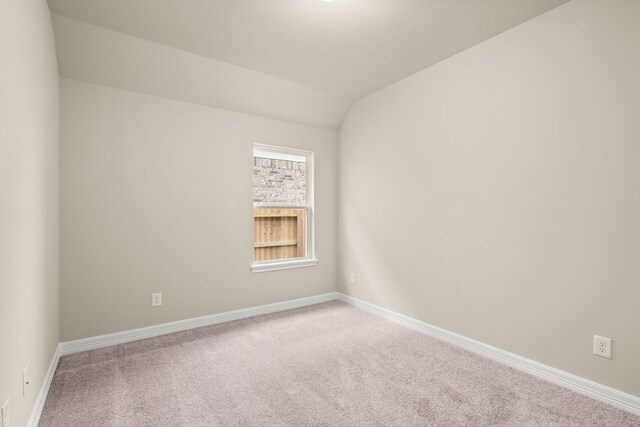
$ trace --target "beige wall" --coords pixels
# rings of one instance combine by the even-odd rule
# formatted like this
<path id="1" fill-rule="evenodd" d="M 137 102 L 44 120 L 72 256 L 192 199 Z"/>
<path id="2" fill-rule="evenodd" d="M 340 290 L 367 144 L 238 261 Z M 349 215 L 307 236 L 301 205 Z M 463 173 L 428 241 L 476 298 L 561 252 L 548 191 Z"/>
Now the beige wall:
<path id="1" fill-rule="evenodd" d="M 472 338 L 635 395 L 640 396 L 640 33 L 640 1 L 581 0 L 569 3 L 367 97 L 355 103 L 340 132 L 341 226 L 341 290 L 351 295 Z M 598 334 L 613 338 L 613 360 L 592 356 L 592 336 Z M 357 273 L 357 285 L 346 285 L 347 273 Z"/>
<path id="2" fill-rule="evenodd" d="M 0 68 L 0 406 L 9 398 L 11 402 L 11 421 L 13 426 L 23 426 L 27 423 L 58 341 L 58 77 L 53 36 L 49 12 L 45 1 L 34 0 L 0 2 L 0 52 L 2 56 Z M 25 366 L 30 370 L 31 386 L 26 395 L 22 395 L 22 371 Z"/>
<path id="3" fill-rule="evenodd" d="M 61 341 L 70 340 L 334 291 L 336 287 L 337 132 L 113 89 L 61 78 Z M 315 267 L 251 274 L 252 246 L 252 143 L 261 143 L 313 150 L 315 154 L 316 174 L 315 179 L 317 254 L 320 263 Z M 163 292 L 163 307 L 151 308 L 151 292 Z"/>
<path id="4" fill-rule="evenodd" d="M 52 17 L 61 77 L 142 93 L 302 124 L 337 129 L 350 107 L 352 100 L 283 79 L 120 33 L 54 14 Z"/>

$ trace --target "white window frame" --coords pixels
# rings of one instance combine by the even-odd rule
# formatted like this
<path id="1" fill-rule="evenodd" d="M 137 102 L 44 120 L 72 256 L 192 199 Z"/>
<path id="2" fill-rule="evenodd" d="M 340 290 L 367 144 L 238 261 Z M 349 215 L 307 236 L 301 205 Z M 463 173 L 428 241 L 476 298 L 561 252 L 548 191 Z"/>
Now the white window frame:
<path id="1" fill-rule="evenodd" d="M 252 161 L 256 157 L 256 153 L 261 151 L 281 155 L 286 159 L 288 155 L 293 160 L 302 156 L 305 158 L 306 167 L 306 201 L 305 205 L 272 204 L 273 203 L 252 203 L 251 226 L 251 236 L 252 258 L 251 269 L 254 273 L 296 268 L 315 266 L 318 262 L 315 253 L 314 189 L 314 153 L 311 151 L 254 143 L 252 153 Z M 297 258 L 261 261 L 254 261 L 254 227 L 253 223 L 254 219 L 253 210 L 256 207 L 271 209 L 306 209 L 306 221 L 305 257 L 301 258 Z"/>

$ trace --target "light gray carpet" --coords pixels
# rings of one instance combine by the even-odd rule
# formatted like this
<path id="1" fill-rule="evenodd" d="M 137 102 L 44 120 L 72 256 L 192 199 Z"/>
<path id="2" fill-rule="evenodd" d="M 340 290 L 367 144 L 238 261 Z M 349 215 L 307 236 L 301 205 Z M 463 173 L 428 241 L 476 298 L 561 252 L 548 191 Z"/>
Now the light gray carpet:
<path id="1" fill-rule="evenodd" d="M 435 426 L 640 426 L 640 418 L 533 377 L 340 302 L 331 302 L 305 308 L 247 319 L 71 355 L 62 358 L 56 371 L 41 419 L 42 426 Z"/>

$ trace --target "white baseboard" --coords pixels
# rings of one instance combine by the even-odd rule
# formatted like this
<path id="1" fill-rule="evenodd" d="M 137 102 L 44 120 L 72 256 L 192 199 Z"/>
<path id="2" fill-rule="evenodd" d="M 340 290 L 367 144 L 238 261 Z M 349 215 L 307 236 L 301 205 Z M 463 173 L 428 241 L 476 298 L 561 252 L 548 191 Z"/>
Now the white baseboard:
<path id="1" fill-rule="evenodd" d="M 28 424 L 29 427 L 36 427 L 60 356 L 166 334 L 266 314 L 273 313 L 335 300 L 339 300 L 463 348 L 491 359 L 503 363 L 547 381 L 554 383 L 640 416 L 640 398 L 514 354 L 426 323 L 338 292 L 325 294 L 243 309 L 173 322 L 61 343 L 56 350 Z"/>
<path id="2" fill-rule="evenodd" d="M 61 355 L 67 355 L 73 353 L 114 345 L 157 336 L 235 320 L 297 308 L 329 301 L 336 300 L 339 295 L 335 292 L 325 294 L 242 309 L 221 313 L 140 328 L 61 343 Z"/>
<path id="3" fill-rule="evenodd" d="M 51 383 L 61 355 L 61 345 L 58 344 L 54 353 L 47 372 L 44 379 L 38 395 L 33 409 L 32 410 L 31 415 L 27 423 L 27 427 L 37 427 L 39 422 L 40 418 L 49 390 Z"/>
<path id="4" fill-rule="evenodd" d="M 408 327 L 489 358 L 553 383 L 567 388 L 587 396 L 640 416 L 640 398 L 560 370 L 517 355 L 483 343 L 403 315 L 344 294 L 338 293 L 337 299 Z"/>
<path id="5" fill-rule="evenodd" d="M 27 427 L 37 427 L 55 371 L 61 356 L 79 352 L 166 334 L 225 322 L 307 306 L 338 299 L 338 294 L 335 292 L 325 294 L 232 311 L 141 328 L 61 343 L 56 348 L 27 425 Z"/>

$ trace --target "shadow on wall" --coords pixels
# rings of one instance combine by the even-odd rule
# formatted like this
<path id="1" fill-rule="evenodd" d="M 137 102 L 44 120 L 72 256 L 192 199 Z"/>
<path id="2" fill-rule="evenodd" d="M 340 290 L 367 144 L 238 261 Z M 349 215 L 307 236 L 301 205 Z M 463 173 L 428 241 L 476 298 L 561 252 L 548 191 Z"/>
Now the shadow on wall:
<path id="1" fill-rule="evenodd" d="M 389 256 L 381 251 L 383 246 L 373 239 L 372 234 L 366 226 L 366 222 L 350 203 L 344 202 L 343 207 L 343 223 L 350 225 L 343 233 L 343 253 L 345 260 L 343 267 L 342 277 L 346 277 L 345 290 L 348 295 L 394 310 L 402 307 L 406 313 L 414 314 L 418 311 L 413 298 L 405 292 L 406 287 L 401 285 L 401 280 L 390 265 Z M 356 272 L 356 284 L 350 284 L 347 279 L 350 272 Z M 389 293 L 388 289 L 393 289 L 393 293 Z"/>

